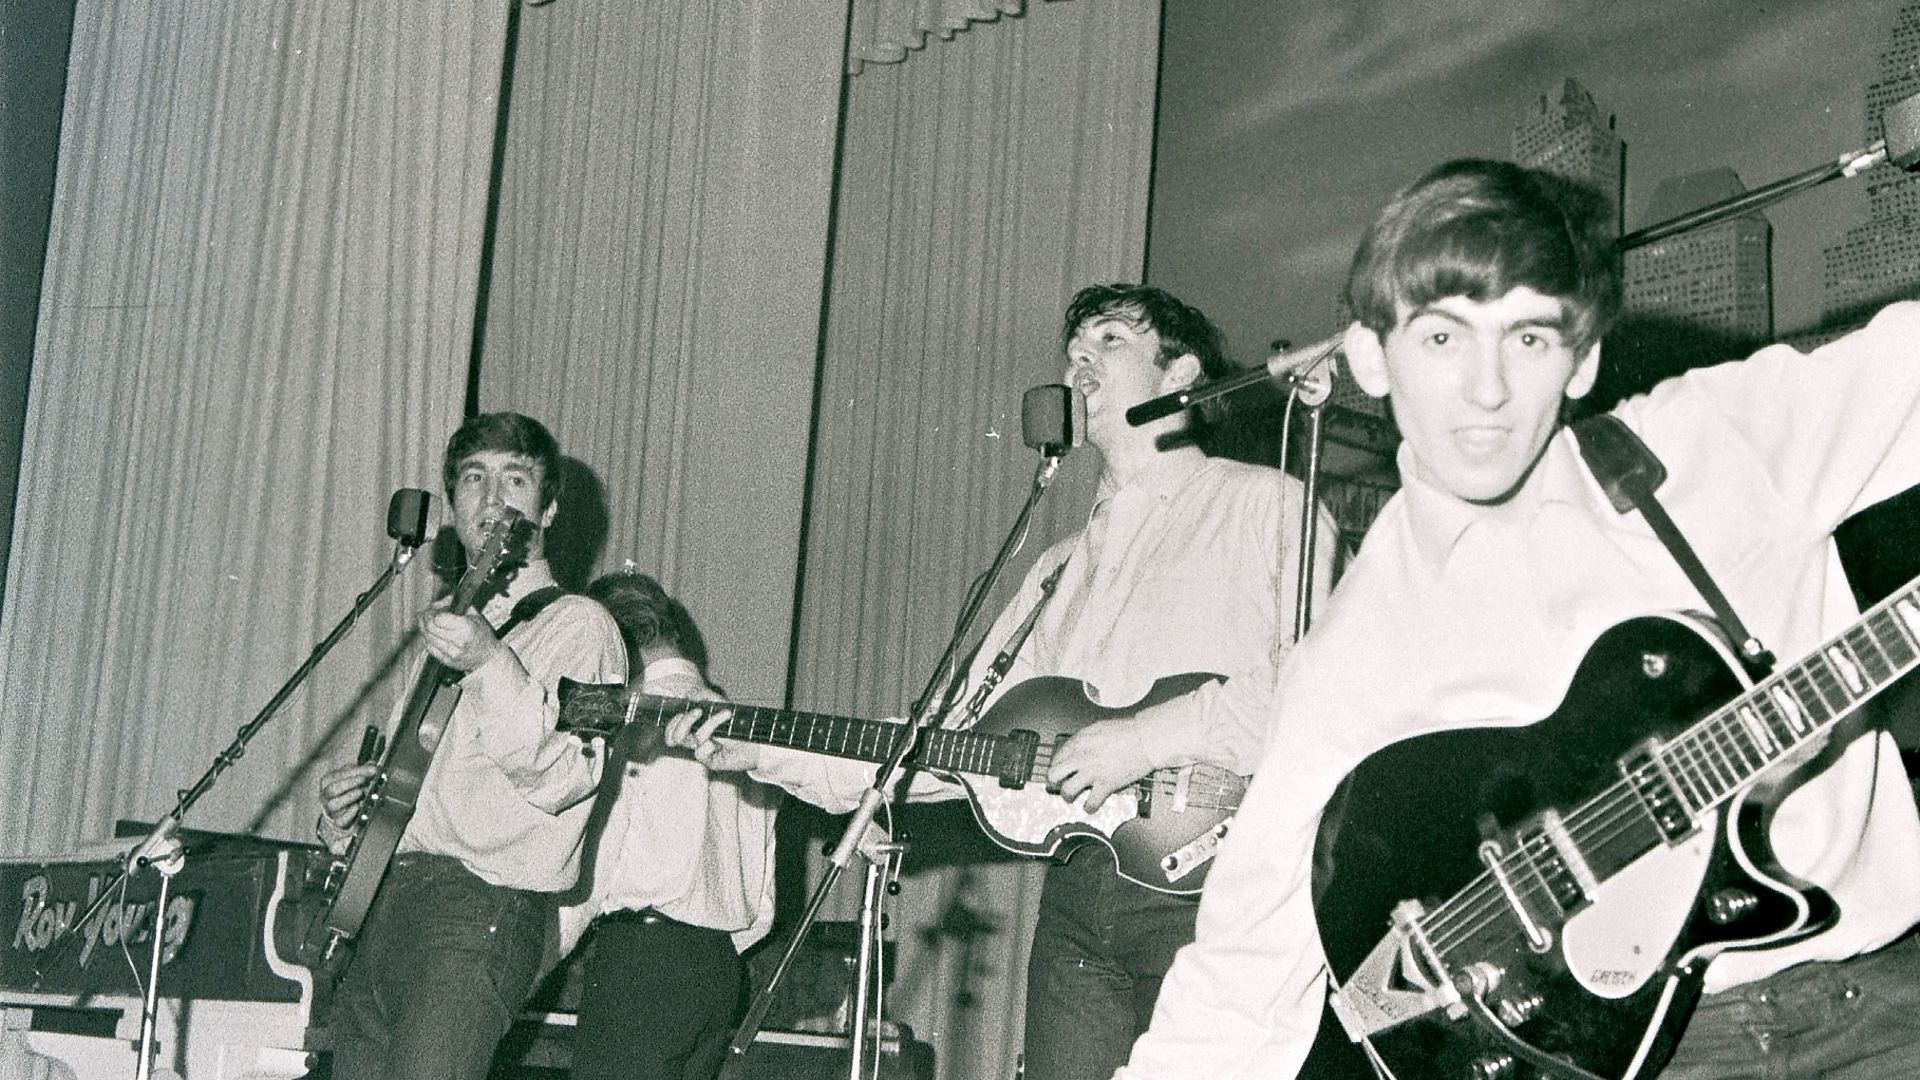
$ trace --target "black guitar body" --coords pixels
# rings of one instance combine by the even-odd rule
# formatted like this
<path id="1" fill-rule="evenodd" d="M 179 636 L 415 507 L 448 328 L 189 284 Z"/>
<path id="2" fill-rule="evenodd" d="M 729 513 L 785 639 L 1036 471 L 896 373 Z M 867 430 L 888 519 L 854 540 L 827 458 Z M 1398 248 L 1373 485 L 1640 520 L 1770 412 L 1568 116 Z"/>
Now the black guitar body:
<path id="1" fill-rule="evenodd" d="M 1650 1077 L 1665 1063 L 1696 1000 L 1706 961 L 1722 949 L 1773 945 L 1818 930 L 1834 915 L 1829 899 L 1778 870 L 1764 841 L 1763 806 L 1743 793 L 1696 814 L 1666 799 L 1665 771 L 1648 763 L 1647 750 L 1748 689 L 1748 683 L 1710 628 L 1687 618 L 1655 616 L 1620 623 L 1594 642 L 1554 714 L 1527 727 L 1462 729 L 1424 734 L 1381 749 L 1352 772 L 1327 809 L 1315 858 L 1314 904 L 1332 979 L 1373 1018 L 1371 1043 L 1398 1077 L 1561 1076 Z M 1369 1076 L 1361 1050 L 1335 1026 L 1323 1030 L 1303 1077 Z"/>

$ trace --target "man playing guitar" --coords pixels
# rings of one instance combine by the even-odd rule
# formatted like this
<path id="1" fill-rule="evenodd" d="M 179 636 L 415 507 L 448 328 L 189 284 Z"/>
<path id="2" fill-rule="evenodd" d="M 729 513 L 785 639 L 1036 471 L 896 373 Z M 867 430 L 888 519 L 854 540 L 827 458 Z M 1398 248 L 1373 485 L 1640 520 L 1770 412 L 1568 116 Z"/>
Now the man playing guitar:
<path id="1" fill-rule="evenodd" d="M 1278 470 L 1207 456 L 1194 444 L 1181 414 L 1134 428 L 1123 417 L 1132 405 L 1236 371 L 1222 353 L 1219 332 L 1201 313 L 1159 289 L 1134 284 L 1082 288 L 1066 310 L 1062 334 L 1067 379 L 1087 398 L 1087 441 L 1100 450 L 1103 466 L 1099 496 L 1088 528 L 1046 550 L 982 641 L 970 689 L 1043 599 L 1043 583 L 1066 564 L 999 688 L 1000 694 L 1038 675 L 1082 678 L 1105 706 L 1139 702 L 1160 678 L 1204 671 L 1225 677 L 1127 716 L 1096 720 L 1065 740 L 1054 754 L 1046 778 L 1064 797 L 1093 807 L 1157 769 L 1205 762 L 1244 775 L 1255 761 L 1276 702 L 1271 683 L 1295 596 L 1293 568 L 1305 498 L 1300 484 Z M 1028 971 L 1025 1052 L 1026 1080 L 1074 1080 L 1111 1073 L 1145 1023 L 1173 952 L 1192 937 L 1194 900 L 1142 887 L 1120 876 L 1106 848 L 1086 844 L 1047 871 Z M 696 727 L 690 715 L 669 724 L 668 740 L 690 747 L 713 769 L 740 769 L 838 813 L 850 809 L 873 779 L 870 765 L 711 737 L 725 712 Z M 914 774 L 910 798 L 954 798 L 963 794 L 957 784 L 922 772 Z M 975 721 L 957 707 L 942 723 L 955 726 Z M 1316 564 L 1324 573 L 1333 560 L 1324 550 Z M 1319 533 L 1330 549 L 1334 533 L 1329 523 Z"/>
<path id="2" fill-rule="evenodd" d="M 1153 1021 L 1120 1078 L 1333 1076 L 1308 1058 L 1332 973 L 1343 1030 L 1327 1041 L 1358 1057 L 1351 1041 L 1362 1035 L 1394 1075 L 1455 1075 L 1440 1064 L 1452 1031 L 1469 1027 L 1487 1040 L 1471 1068 L 1487 1076 L 1907 1077 L 1920 1061 L 1919 819 L 1892 740 L 1882 733 L 1827 729 L 1765 775 L 1774 789 L 1753 831 L 1732 843 L 1658 735 L 1592 768 L 1592 787 L 1622 787 L 1617 833 L 1651 820 L 1672 834 L 1623 871 L 1579 834 L 1589 807 L 1552 800 L 1517 819 L 1499 811 L 1500 800 L 1527 801 L 1528 777 L 1552 773 L 1554 747 L 1455 776 L 1423 808 L 1438 817 L 1484 795 L 1486 816 L 1467 815 L 1459 850 L 1395 851 L 1385 830 L 1370 868 L 1347 832 L 1373 805 L 1458 764 L 1450 753 L 1427 753 L 1395 783 L 1363 790 L 1356 767 L 1415 739 L 1523 736 L 1570 703 L 1583 651 L 1624 619 L 1710 605 L 1641 511 L 1616 509 L 1560 420 L 1564 402 L 1593 388 L 1603 336 L 1620 303 L 1620 271 L 1604 198 L 1553 176 L 1506 163 L 1467 160 L 1440 167 L 1401 193 L 1377 216 L 1352 263 L 1345 353 L 1362 388 L 1392 401 L 1401 433 L 1401 490 L 1380 514 L 1334 600 L 1282 671 L 1283 710 L 1201 907 L 1196 941 L 1174 963 Z M 1614 410 L 1668 470 L 1657 495 L 1741 621 L 1784 662 L 1812 653 L 1833 662 L 1825 680 L 1777 684 L 1724 718 L 1704 771 L 1731 777 L 1811 731 L 1822 712 L 1858 693 L 1874 673 L 1913 662 L 1920 612 L 1910 597 L 1882 618 L 1878 643 L 1861 634 L 1819 647 L 1859 617 L 1830 539 L 1843 518 L 1920 481 L 1920 305 L 1901 303 L 1811 356 L 1773 345 L 1742 362 L 1691 371 Z M 1690 931 L 1738 923 L 1758 900 L 1750 888 L 1705 889 L 1693 853 L 1735 854 L 1715 864 L 1809 899 L 1793 931 L 1762 943 L 1666 957 L 1658 946 L 1586 969 L 1577 955 L 1672 915 Z M 1655 1037 L 1617 1069 L 1570 1070 L 1577 1036 L 1607 1037 L 1607 1024 L 1572 1033 L 1554 1003 L 1589 996 L 1613 1007 L 1638 985 L 1653 996 L 1694 979 L 1703 992 L 1676 1046 Z M 1387 903 L 1363 914 L 1377 966 L 1343 964 L 1330 892 L 1364 874 L 1385 874 Z M 1522 944 L 1490 963 L 1455 964 L 1452 950 L 1505 919 Z M 1500 980 L 1537 963 L 1542 987 L 1573 970 L 1587 989 L 1502 996 Z M 1637 723 L 1619 701 L 1564 734 L 1566 745 Z M 1670 674 L 1668 652 L 1652 648 L 1627 657 L 1630 677 L 1651 685 Z M 1429 862 L 1455 858 L 1481 876 L 1431 889 L 1416 883 Z M 1395 1039 L 1428 1055 L 1394 1064 Z M 1316 840 L 1333 861 L 1315 866 Z"/>
<path id="3" fill-rule="evenodd" d="M 582 837 L 602 758 L 555 729 L 557 681 L 620 682 L 626 676 L 626 651 L 615 623 L 601 605 L 583 596 L 559 595 L 528 616 L 525 607 L 503 638 L 495 634 L 525 598 L 555 585 L 541 541 L 559 506 L 559 447 L 543 424 L 517 413 L 493 413 L 468 419 L 448 442 L 443 469 L 455 529 L 471 560 L 491 526 L 511 508 L 533 524 L 517 572 L 486 601 L 459 615 L 437 606 L 421 616 L 420 627 L 427 654 L 458 678 L 444 692 L 458 692 L 392 861 L 358 935 L 332 1011 L 333 1076 L 361 1080 L 484 1077 L 499 1040 L 533 985 L 557 895 L 579 878 Z M 378 764 L 337 766 L 320 781 L 322 840 L 342 852 Z"/>

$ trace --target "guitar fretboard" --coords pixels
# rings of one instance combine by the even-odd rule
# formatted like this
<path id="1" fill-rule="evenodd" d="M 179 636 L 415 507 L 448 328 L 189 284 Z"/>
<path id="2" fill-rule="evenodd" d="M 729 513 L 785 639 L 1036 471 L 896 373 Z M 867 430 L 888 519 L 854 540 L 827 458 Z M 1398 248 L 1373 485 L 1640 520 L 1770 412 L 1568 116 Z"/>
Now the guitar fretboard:
<path id="1" fill-rule="evenodd" d="M 1712 713 L 1662 748 L 1659 758 L 1695 813 L 1714 807 L 1745 788 L 1762 772 L 1812 739 L 1822 735 L 1881 690 L 1920 663 L 1920 595 L 1911 588 L 1872 608 L 1861 620 L 1803 660 L 1768 677 L 1749 692 Z"/>
<path id="2" fill-rule="evenodd" d="M 1771 767 L 1826 733 L 1884 688 L 1920 664 L 1920 582 L 1914 582 L 1867 611 L 1858 622 L 1797 663 L 1776 672 L 1691 725 L 1679 735 L 1622 763 L 1622 778 L 1571 811 L 1558 823 L 1594 878 L 1603 882 L 1658 846 L 1689 834 L 1697 818 L 1746 790 Z M 1525 829 L 1497 860 L 1501 875 L 1535 914 L 1573 912 L 1588 896 L 1546 825 Z M 1513 937 L 1521 931 L 1501 884 L 1485 872 L 1420 920 L 1434 947 L 1444 954 L 1484 947 L 1490 939 Z"/>
<path id="3" fill-rule="evenodd" d="M 727 702 L 731 715 L 714 733 L 722 737 L 872 762 L 885 761 L 906 729 L 905 724 Z M 909 759 L 922 767 L 996 777 L 1015 767 L 1021 781 L 1044 779 L 1044 767 L 1036 771 L 1033 752 L 1007 737 L 966 730 L 935 728 L 924 731 Z M 615 720 L 649 721 L 657 726 L 688 710 L 705 711 L 723 706 L 711 701 L 629 693 L 623 702 L 631 711 Z"/>

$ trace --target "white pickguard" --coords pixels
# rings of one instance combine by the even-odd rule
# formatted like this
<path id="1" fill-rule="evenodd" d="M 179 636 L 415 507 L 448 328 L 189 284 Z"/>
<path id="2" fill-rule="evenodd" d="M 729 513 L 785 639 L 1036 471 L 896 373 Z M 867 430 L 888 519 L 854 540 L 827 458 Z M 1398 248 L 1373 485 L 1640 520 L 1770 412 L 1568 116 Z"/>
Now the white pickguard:
<path id="1" fill-rule="evenodd" d="M 965 785 L 974 797 L 976 813 L 987 826 L 1010 843 L 1030 846 L 1037 851 L 1047 849 L 1049 836 L 1062 827 L 1079 824 L 1110 837 L 1116 828 L 1138 816 L 1138 797 L 1130 788 L 1109 796 L 1097 813 L 1087 813 L 1082 800 L 1071 804 L 1059 795 L 1047 791 L 1044 785 L 1031 783 L 1014 790 L 991 782 L 969 783 Z"/>
<path id="2" fill-rule="evenodd" d="M 1570 973 L 1588 992 L 1605 999 L 1622 999 L 1640 990 L 1660 969 L 1688 921 L 1711 858 L 1719 824 L 1717 818 L 1709 817 L 1698 832 L 1683 843 L 1652 850 L 1601 884 L 1590 907 L 1573 917 L 1562 930 L 1562 952 Z"/>

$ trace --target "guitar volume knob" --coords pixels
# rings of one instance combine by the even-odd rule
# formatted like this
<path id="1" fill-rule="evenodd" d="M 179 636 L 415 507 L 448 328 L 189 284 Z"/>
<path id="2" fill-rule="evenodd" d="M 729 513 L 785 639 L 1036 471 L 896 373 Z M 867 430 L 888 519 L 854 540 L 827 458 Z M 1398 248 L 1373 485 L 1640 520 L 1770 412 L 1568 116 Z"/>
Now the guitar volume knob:
<path id="1" fill-rule="evenodd" d="M 1496 1005 L 1496 1011 L 1503 1023 L 1510 1027 L 1519 1027 L 1537 1015 L 1544 1004 L 1543 998 L 1537 993 L 1526 993 L 1502 998 Z"/>
<path id="2" fill-rule="evenodd" d="M 1751 891 L 1736 887 L 1728 887 L 1716 891 L 1708 898 L 1707 913 L 1710 921 L 1718 925 L 1727 925 L 1745 918 L 1759 906 L 1759 900 Z"/>
<path id="3" fill-rule="evenodd" d="M 1515 1060 L 1510 1054 L 1481 1055 L 1473 1060 L 1467 1071 L 1469 1080 L 1501 1080 L 1512 1075 L 1515 1069 Z"/>

